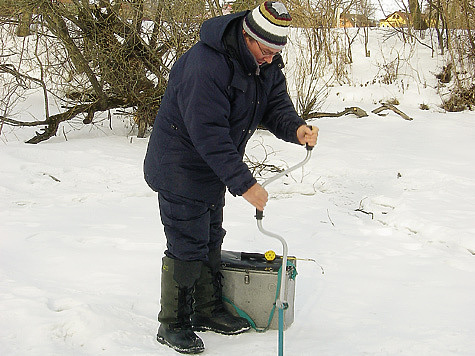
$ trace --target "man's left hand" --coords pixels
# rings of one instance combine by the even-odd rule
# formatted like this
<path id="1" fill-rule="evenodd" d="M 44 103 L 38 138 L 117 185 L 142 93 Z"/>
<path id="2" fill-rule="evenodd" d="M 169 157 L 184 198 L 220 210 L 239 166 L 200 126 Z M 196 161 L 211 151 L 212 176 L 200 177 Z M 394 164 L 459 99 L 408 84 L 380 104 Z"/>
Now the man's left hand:
<path id="1" fill-rule="evenodd" d="M 297 130 L 297 137 L 301 145 L 307 144 L 312 147 L 316 145 L 319 129 L 318 127 L 314 126 L 305 125 L 301 125 Z"/>

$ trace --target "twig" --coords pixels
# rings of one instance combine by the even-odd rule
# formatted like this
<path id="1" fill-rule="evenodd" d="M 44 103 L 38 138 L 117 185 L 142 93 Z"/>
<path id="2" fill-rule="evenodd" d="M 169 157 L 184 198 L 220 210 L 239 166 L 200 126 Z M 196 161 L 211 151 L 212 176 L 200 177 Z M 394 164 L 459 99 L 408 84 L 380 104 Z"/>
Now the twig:
<path id="1" fill-rule="evenodd" d="M 66 141 L 68 141 L 65 130 L 64 125 L 62 129 L 65 140 Z"/>
<path id="2" fill-rule="evenodd" d="M 372 212 L 368 212 L 364 210 L 363 209 L 363 201 L 368 197 L 363 198 L 360 202 L 359 207 L 360 208 L 354 210 L 356 211 L 361 212 L 368 215 L 371 215 L 371 218 L 374 219 L 374 214 Z"/>
<path id="3" fill-rule="evenodd" d="M 52 175 L 48 173 L 43 173 L 43 175 L 48 176 L 53 180 L 57 182 L 61 182 L 62 181 Z"/>
<path id="4" fill-rule="evenodd" d="M 329 210 L 327 208 L 327 215 L 333 227 L 334 225 L 335 227 L 335 225 L 332 220 L 329 214 Z"/>
<path id="5" fill-rule="evenodd" d="M 262 147 L 264 154 L 264 158 L 260 161 L 254 161 L 246 154 L 244 158 L 244 161 L 248 166 L 253 175 L 256 176 L 256 175 L 263 176 L 267 172 L 275 173 L 279 173 L 285 170 L 275 165 L 267 164 L 268 159 L 270 155 L 275 154 L 275 152 L 268 152 L 265 146 L 262 142 L 258 142 L 258 146 Z"/>
<path id="6" fill-rule="evenodd" d="M 371 215 L 371 218 L 374 219 L 374 214 L 371 212 L 364 211 L 363 209 L 359 208 L 354 210 L 360 212 L 361 212 L 368 215 Z"/>

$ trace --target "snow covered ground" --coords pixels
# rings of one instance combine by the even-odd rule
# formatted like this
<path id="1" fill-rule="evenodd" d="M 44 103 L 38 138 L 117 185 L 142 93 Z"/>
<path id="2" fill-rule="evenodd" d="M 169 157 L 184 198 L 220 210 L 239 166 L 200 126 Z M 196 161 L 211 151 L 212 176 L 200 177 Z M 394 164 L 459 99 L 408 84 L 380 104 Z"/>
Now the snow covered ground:
<path id="1" fill-rule="evenodd" d="M 318 145 L 304 169 L 268 186 L 271 198 L 265 210 L 264 227 L 285 237 L 291 254 L 310 261 L 298 261 L 294 323 L 285 333 L 285 355 L 334 356 L 374 355 L 439 356 L 475 354 L 475 146 L 475 113 L 446 113 L 440 108 L 433 73 L 442 63 L 423 48 L 412 56 L 410 70 L 418 76 L 407 76 L 393 85 L 361 85 L 374 78 L 378 61 L 376 45 L 369 59 L 354 49 L 353 85 L 333 87 L 321 110 L 334 112 L 356 105 L 370 114 L 364 118 L 349 116 L 314 120 L 321 130 Z M 142 163 L 148 140 L 126 135 L 128 130 L 117 117 L 112 131 L 106 128 L 73 132 L 66 139 L 61 135 L 39 145 L 27 145 L 21 141 L 32 136 L 23 131 L 4 128 L 0 145 L 0 355 L 177 355 L 155 341 L 160 290 L 160 270 L 165 241 L 158 215 L 156 197 L 142 179 Z M 227 197 L 225 250 L 261 252 L 271 249 L 280 252 L 280 243 L 258 232 L 252 207 L 241 198 Z M 205 355 L 277 354 L 277 331 L 258 333 L 252 331 L 235 337 L 200 332 L 206 346 Z M 305 149 L 279 141 L 266 132 L 259 132 L 248 146 L 250 155 L 261 156 L 263 144 L 270 151 L 269 164 L 292 165 L 305 157 Z M 383 117 L 371 113 L 381 99 L 398 98 L 400 109 L 414 119 L 409 122 L 390 110 Z M 421 103 L 429 105 L 430 110 L 419 110 Z"/>

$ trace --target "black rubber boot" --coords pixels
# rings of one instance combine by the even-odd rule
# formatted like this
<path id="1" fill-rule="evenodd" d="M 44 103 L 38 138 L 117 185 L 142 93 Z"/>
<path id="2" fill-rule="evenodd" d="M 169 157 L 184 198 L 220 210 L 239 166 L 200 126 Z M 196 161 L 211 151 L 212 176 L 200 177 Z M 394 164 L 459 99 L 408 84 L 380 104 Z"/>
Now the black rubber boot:
<path id="1" fill-rule="evenodd" d="M 195 290 L 193 295 L 194 301 L 193 307 L 194 311 L 191 320 L 193 330 L 198 331 L 206 331 L 208 330 L 223 334 L 230 335 L 242 333 L 250 329 L 250 325 L 246 319 L 232 315 L 225 307 L 222 298 L 222 275 L 220 271 L 221 265 L 221 250 L 217 250 L 209 252 L 209 262 L 203 265 L 201 274 L 195 286 Z"/>
<path id="2" fill-rule="evenodd" d="M 202 341 L 193 331 L 191 326 L 190 317 L 192 310 L 192 294 L 194 285 L 200 274 L 202 265 L 202 261 L 192 261 L 190 262 L 175 260 L 165 256 L 162 261 L 161 288 L 161 308 L 158 318 L 160 324 L 157 335 L 157 341 L 168 346 L 181 353 L 188 354 L 196 354 L 204 351 L 204 345 Z"/>

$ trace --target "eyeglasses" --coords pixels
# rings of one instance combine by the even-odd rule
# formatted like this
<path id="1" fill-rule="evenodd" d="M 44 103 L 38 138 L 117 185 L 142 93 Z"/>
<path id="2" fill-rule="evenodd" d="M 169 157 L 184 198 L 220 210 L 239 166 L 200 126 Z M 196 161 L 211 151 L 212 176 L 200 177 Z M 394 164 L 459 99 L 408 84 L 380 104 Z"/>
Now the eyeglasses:
<path id="1" fill-rule="evenodd" d="M 281 54 L 281 52 L 282 51 L 272 52 L 268 50 L 263 50 L 258 41 L 256 39 L 255 42 L 256 42 L 258 47 L 261 52 L 262 56 L 267 57 L 273 57 L 279 54 Z"/>

